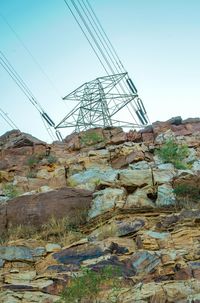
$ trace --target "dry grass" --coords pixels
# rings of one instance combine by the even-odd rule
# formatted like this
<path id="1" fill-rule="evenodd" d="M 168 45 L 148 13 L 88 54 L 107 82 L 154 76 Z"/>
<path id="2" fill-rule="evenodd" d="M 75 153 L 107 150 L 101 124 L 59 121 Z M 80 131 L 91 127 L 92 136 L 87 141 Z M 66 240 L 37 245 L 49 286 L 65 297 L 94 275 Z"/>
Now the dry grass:
<path id="1" fill-rule="evenodd" d="M 50 218 L 50 220 L 39 228 L 34 227 L 29 225 L 25 225 L 11 226 L 7 229 L 7 232 L 3 233 L 0 238 L 0 242 L 1 244 L 20 239 L 24 239 L 25 240 L 30 239 L 48 241 L 58 243 L 64 246 L 72 243 L 79 240 L 86 236 L 79 231 L 79 227 L 83 219 L 81 215 L 73 218 L 73 220 L 66 217 L 60 219 L 56 219 L 55 217 Z"/>

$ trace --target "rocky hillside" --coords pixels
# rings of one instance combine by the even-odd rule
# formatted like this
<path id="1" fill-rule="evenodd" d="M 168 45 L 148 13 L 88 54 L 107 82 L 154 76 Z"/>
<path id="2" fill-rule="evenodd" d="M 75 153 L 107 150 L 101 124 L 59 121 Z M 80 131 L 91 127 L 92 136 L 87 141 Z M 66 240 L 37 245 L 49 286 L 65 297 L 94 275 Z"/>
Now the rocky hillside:
<path id="1" fill-rule="evenodd" d="M 141 131 L 123 132 L 121 128 L 95 129 L 68 136 L 62 143 L 58 142 L 49 145 L 29 135 L 14 130 L 0 137 L 0 294 L 0 302 L 11 303 L 22 302 L 26 303 L 39 302 L 43 303 L 58 302 L 144 303 L 191 302 L 195 303 L 200 302 L 200 227 L 200 118 L 183 120 L 178 116 L 165 122 L 156 122 Z"/>

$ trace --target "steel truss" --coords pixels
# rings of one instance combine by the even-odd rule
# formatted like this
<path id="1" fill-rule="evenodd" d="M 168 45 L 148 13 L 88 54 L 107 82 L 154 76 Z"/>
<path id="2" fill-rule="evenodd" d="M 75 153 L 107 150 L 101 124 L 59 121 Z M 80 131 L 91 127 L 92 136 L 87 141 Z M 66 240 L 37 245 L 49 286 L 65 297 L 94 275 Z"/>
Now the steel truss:
<path id="1" fill-rule="evenodd" d="M 139 128 L 149 123 L 146 115 L 146 111 L 142 102 L 138 97 L 137 91 L 133 83 L 126 73 L 117 74 L 101 77 L 95 79 L 82 85 L 64 98 L 63 99 L 67 101 L 77 101 L 78 103 L 63 119 L 55 128 L 74 128 L 75 131 L 78 132 L 92 128 L 101 127 L 110 127 L 117 126 L 133 128 Z M 130 121 L 127 120 L 127 114 L 131 117 Z M 125 121 L 121 120 L 122 115 Z"/>

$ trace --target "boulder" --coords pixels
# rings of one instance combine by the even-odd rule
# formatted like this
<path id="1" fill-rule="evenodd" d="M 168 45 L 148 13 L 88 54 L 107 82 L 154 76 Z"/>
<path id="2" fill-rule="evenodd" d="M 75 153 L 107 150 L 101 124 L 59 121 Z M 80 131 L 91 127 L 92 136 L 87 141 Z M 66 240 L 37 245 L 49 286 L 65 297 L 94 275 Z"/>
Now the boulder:
<path id="1" fill-rule="evenodd" d="M 141 188 L 137 188 L 135 192 L 132 194 L 128 195 L 125 205 L 125 208 L 139 207 L 142 208 L 155 207 L 155 205 L 152 200 L 148 197 L 148 194 L 150 194 L 152 190 L 152 188 L 148 186 Z"/>
<path id="2" fill-rule="evenodd" d="M 3 145 L 4 149 L 9 148 L 17 148 L 27 146 L 41 145 L 45 145 L 45 142 L 42 141 L 36 138 L 29 134 L 23 133 L 18 130 L 14 130 L 6 133 L 2 136 L 0 138 L 1 145 Z"/>
<path id="3" fill-rule="evenodd" d="M 125 202 L 125 197 L 126 193 L 124 189 L 112 188 L 106 188 L 106 189 L 96 192 L 93 195 L 94 199 L 93 200 L 91 208 L 89 212 L 89 218 L 92 218 L 104 213 L 109 210 L 119 207 L 123 207 L 123 206 Z"/>
<path id="4" fill-rule="evenodd" d="M 102 170 L 98 168 L 92 168 L 87 170 L 73 175 L 69 177 L 67 181 L 69 185 L 73 187 L 78 187 L 92 190 L 96 189 L 94 188 L 101 183 L 107 183 L 112 184 L 116 182 L 117 180 L 118 175 L 118 171 L 111 168 L 109 168 Z"/>
<path id="5" fill-rule="evenodd" d="M 168 183 L 158 186 L 158 188 L 156 204 L 159 207 L 167 207 L 174 206 L 176 202 L 176 200 L 173 189 L 171 184 L 166 184 Z"/>
<path id="6" fill-rule="evenodd" d="M 124 168 L 125 167 L 132 163 L 144 160 L 144 153 L 141 151 L 133 151 L 126 156 L 121 156 L 112 160 L 112 167 L 116 169 Z"/>
<path id="7" fill-rule="evenodd" d="M 5 230 L 6 226 L 23 224 L 26 225 L 32 225 L 38 227 L 47 222 L 48 222 L 51 217 L 60 218 L 68 216 L 75 216 L 79 213 L 88 209 L 91 203 L 92 199 L 92 194 L 91 192 L 79 189 L 65 188 L 55 190 L 44 193 L 23 196 L 17 197 L 11 200 L 5 205 L 0 209 L 0 215 L 4 221 L 4 225 L 0 220 L 2 226 L 1 231 Z"/>
<path id="8" fill-rule="evenodd" d="M 150 169 L 142 170 L 133 170 L 128 169 L 120 171 L 119 176 L 119 181 L 121 185 L 127 187 L 129 186 L 137 188 L 138 187 L 143 187 L 147 185 L 152 185 L 152 174 Z"/>

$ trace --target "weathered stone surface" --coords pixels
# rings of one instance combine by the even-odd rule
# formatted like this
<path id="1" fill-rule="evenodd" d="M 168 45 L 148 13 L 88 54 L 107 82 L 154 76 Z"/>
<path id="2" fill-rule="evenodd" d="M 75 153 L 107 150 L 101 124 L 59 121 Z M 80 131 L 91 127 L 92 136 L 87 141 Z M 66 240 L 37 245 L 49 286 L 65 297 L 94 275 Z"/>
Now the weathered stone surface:
<path id="1" fill-rule="evenodd" d="M 91 208 L 88 215 L 89 215 L 89 218 L 92 218 L 97 216 L 109 210 L 116 208 L 123 207 L 125 202 L 125 197 L 126 193 L 124 189 L 112 188 L 106 188 L 106 189 L 96 192 L 93 195 L 94 198 L 92 202 Z"/>
<path id="2" fill-rule="evenodd" d="M 151 253 L 147 251 L 143 251 L 143 252 L 135 252 L 131 258 L 131 262 L 132 266 L 136 273 L 136 274 L 143 273 L 141 274 L 146 274 L 151 272 L 159 265 L 161 261 L 158 255 L 155 254 L 157 253 Z"/>
<path id="3" fill-rule="evenodd" d="M 4 231 L 6 228 L 7 224 L 7 220 L 6 213 L 7 215 L 6 208 L 7 207 L 6 204 L 2 203 L 4 204 L 0 203 L 0 233 Z"/>
<path id="4" fill-rule="evenodd" d="M 103 250 L 100 246 L 92 244 L 87 243 L 82 245 L 64 249 L 60 252 L 55 253 L 52 255 L 54 259 L 58 262 L 62 264 L 75 264 L 80 265 L 83 261 L 87 260 L 94 259 L 98 258 L 106 254 L 106 251 L 103 251 Z"/>
<path id="5" fill-rule="evenodd" d="M 141 188 L 143 189 L 137 188 L 136 191 L 132 194 L 128 195 L 125 205 L 125 208 L 134 207 L 155 207 L 155 203 L 150 199 L 148 198 L 148 194 L 151 194 L 152 190 L 151 190 L 152 188 L 148 186 L 146 187 Z"/>
<path id="6" fill-rule="evenodd" d="M 36 271 L 24 271 L 26 272 L 14 273 L 5 274 L 5 283 L 11 284 L 22 285 L 29 285 L 30 281 L 32 281 L 36 276 Z"/>
<path id="7" fill-rule="evenodd" d="M 160 184 L 172 182 L 172 181 L 176 174 L 174 170 L 175 169 L 169 170 L 154 169 L 153 172 L 154 181 L 156 184 Z"/>
<path id="8" fill-rule="evenodd" d="M 0 259 L 0 268 L 2 268 L 5 262 L 3 259 Z"/>
<path id="9" fill-rule="evenodd" d="M 9 247 L 4 246 L 0 246 L 0 257 L 2 260 L 13 261 L 28 261 L 33 262 L 34 260 L 33 251 L 27 247 L 7 246 Z"/>
<path id="10" fill-rule="evenodd" d="M 112 170 L 114 169 L 109 168 L 105 170 L 101 170 L 97 168 L 93 168 L 74 175 L 68 178 L 68 184 L 74 187 L 78 187 L 85 188 L 92 190 L 94 190 L 97 185 L 102 182 L 113 184 L 117 180 L 118 172 L 117 170 Z"/>
<path id="11" fill-rule="evenodd" d="M 0 294 L 0 302 L 5 303 L 47 303 L 52 303 L 58 301 L 59 297 L 60 296 L 54 296 L 37 291 L 32 292 L 30 291 L 15 292 L 8 290 L 4 291 L 1 291 Z"/>
<path id="12" fill-rule="evenodd" d="M 74 217 L 91 206 L 92 218 L 82 225 L 68 227 L 63 231 L 61 226 L 57 227 L 53 236 L 47 235 L 48 241 L 38 239 L 46 236 L 38 231 L 37 240 L 16 239 L 15 233 L 0 248 L 0 302 L 12 303 L 55 302 L 59 297 L 54 295 L 59 293 L 70 283 L 73 276 L 82 273 L 82 266 L 98 272 L 107 265 L 112 266 L 120 271 L 120 288 L 110 290 L 110 284 L 103 285 L 96 299 L 102 303 L 114 302 L 125 303 L 191 303 L 200 301 L 199 225 L 200 219 L 199 201 L 185 205 L 179 200 L 177 205 L 173 190 L 178 185 L 189 185 L 196 189 L 200 188 L 199 175 L 200 143 L 200 123 L 198 119 L 183 121 L 176 117 L 168 121 L 156 123 L 142 130 L 125 133 L 120 128 L 98 129 L 95 135 L 91 131 L 71 135 L 66 142 L 51 144 L 51 154 L 57 158 L 56 162 L 51 166 L 45 158 L 35 165 L 32 177 L 27 162 L 31 155 L 46 153 L 45 144 L 21 138 L 21 133 L 14 132 L 0 140 L 0 195 L 3 195 L 4 185 L 8 182 L 28 195 L 5 202 L 0 198 L 0 231 L 5 230 L 13 222 L 23 224 L 26 216 L 28 224 L 39 226 L 46 222 L 53 215 L 59 218 L 66 216 Z M 189 145 L 190 154 L 183 162 L 189 164 L 190 169 L 177 171 L 171 163 L 163 163 L 155 154 L 155 150 L 159 148 L 170 138 L 175 139 L 177 143 Z M 66 187 L 66 181 L 71 182 L 74 187 L 90 188 L 95 191 L 93 198 L 92 193 Z M 63 245 L 56 244 L 55 236 L 57 232 L 63 234 L 57 238 Z M 73 234 L 81 234 L 81 240 L 77 241 Z M 58 191 L 51 190 L 62 186 L 66 188 Z M 1 241 L 7 236 L 4 232 Z M 38 191 L 47 193 L 38 195 Z M 109 291 L 112 298 L 108 296 Z"/>
<path id="13" fill-rule="evenodd" d="M 103 130 L 103 133 L 106 144 L 119 144 L 125 142 L 127 140 L 126 133 L 123 132 L 122 128 L 118 127 L 114 128 L 108 128 Z"/>
<path id="14" fill-rule="evenodd" d="M 175 205 L 176 201 L 176 199 L 174 194 L 173 189 L 171 185 L 166 183 L 167 184 L 165 184 L 158 186 L 158 188 L 156 204 L 159 207 L 166 207 Z"/>
<path id="15" fill-rule="evenodd" d="M 148 170 L 150 168 L 150 164 L 146 161 L 139 161 L 139 162 L 132 164 L 129 165 L 130 168 L 134 170 Z"/>
<path id="16" fill-rule="evenodd" d="M 127 170 L 129 169 L 120 171 L 119 176 L 119 181 L 121 185 L 126 186 L 124 187 L 131 186 L 136 188 L 138 187 L 142 187 L 148 185 L 152 185 L 152 174 L 150 169 L 148 170 Z"/>
<path id="17" fill-rule="evenodd" d="M 45 145 L 46 144 L 42 141 L 34 137 L 29 134 L 23 133 L 18 130 L 14 130 L 6 133 L 2 136 L 0 137 L 0 141 L 4 148 L 17 148 L 25 146 L 41 145 Z"/>
<path id="18" fill-rule="evenodd" d="M 6 218 L 8 225 L 15 225 L 20 224 L 29 225 L 33 225 L 37 227 L 43 224 L 48 221 L 51 217 L 60 218 L 67 216 L 74 216 L 79 212 L 84 211 L 89 208 L 92 198 L 91 192 L 79 189 L 65 188 L 64 188 L 44 193 L 33 195 L 22 196 L 15 198 L 8 203 L 6 207 L 7 211 Z M 16 216 L 16 214 L 20 214 L 20 216 Z M 5 215 L 5 209 L 4 212 Z"/>
<path id="19" fill-rule="evenodd" d="M 47 244 L 46 244 L 45 248 L 47 252 L 53 252 L 61 250 L 61 246 L 59 244 L 53 243 L 49 243 Z"/>
<path id="20" fill-rule="evenodd" d="M 145 156 L 143 152 L 141 151 L 132 151 L 131 153 L 126 156 L 121 156 L 112 160 L 112 167 L 116 169 L 124 168 L 125 167 L 134 162 L 136 162 L 144 160 Z"/>

